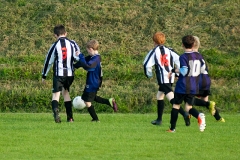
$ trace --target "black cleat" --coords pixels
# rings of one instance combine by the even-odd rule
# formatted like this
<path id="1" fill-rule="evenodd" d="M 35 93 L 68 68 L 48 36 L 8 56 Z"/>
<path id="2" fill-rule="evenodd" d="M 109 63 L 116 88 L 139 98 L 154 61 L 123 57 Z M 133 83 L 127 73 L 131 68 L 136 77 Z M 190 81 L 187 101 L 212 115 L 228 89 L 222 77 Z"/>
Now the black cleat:
<path id="1" fill-rule="evenodd" d="M 150 122 L 154 125 L 161 125 L 162 123 L 162 121 L 160 120 L 154 120 Z"/>
<path id="2" fill-rule="evenodd" d="M 100 120 L 96 119 L 98 120 L 92 119 L 91 122 L 100 122 Z"/>
<path id="3" fill-rule="evenodd" d="M 185 124 L 186 126 L 190 126 L 190 121 L 191 115 L 189 114 L 187 115 L 185 115 L 184 118 Z"/>
<path id="4" fill-rule="evenodd" d="M 56 123 L 61 123 L 61 119 L 59 115 L 59 111 L 56 107 L 56 109 L 54 109 L 54 119 Z"/>

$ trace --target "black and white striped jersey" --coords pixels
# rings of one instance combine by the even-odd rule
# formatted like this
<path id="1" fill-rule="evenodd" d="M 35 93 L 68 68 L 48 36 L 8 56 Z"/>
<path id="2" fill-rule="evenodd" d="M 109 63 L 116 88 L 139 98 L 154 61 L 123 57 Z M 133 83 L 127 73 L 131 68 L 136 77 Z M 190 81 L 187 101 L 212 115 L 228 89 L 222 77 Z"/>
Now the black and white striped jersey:
<path id="1" fill-rule="evenodd" d="M 169 80 L 168 76 L 169 72 L 173 69 L 176 64 L 177 68 L 180 68 L 179 55 L 173 50 L 172 49 L 162 45 L 158 46 L 157 46 L 148 53 L 145 58 L 143 64 L 144 68 L 144 72 L 147 77 L 150 78 L 153 76 L 152 69 L 153 66 L 155 66 L 155 70 L 157 81 L 158 79 L 158 84 L 170 83 L 174 83 L 175 74 L 172 74 L 172 76 Z"/>
<path id="2" fill-rule="evenodd" d="M 73 61 L 74 63 L 75 52 L 78 51 L 80 52 L 80 49 L 76 42 L 65 37 L 61 37 L 54 43 L 53 43 L 48 52 L 45 59 L 44 66 L 42 72 L 42 78 L 45 79 L 52 65 L 53 65 L 53 72 L 55 76 L 74 76 Z"/>

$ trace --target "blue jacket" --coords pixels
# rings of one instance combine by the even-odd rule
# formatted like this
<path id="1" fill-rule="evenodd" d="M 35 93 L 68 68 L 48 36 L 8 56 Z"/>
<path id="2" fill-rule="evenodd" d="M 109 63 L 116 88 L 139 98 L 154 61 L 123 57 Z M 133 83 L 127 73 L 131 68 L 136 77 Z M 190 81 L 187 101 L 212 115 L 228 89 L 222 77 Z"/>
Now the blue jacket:
<path id="1" fill-rule="evenodd" d="M 100 54 L 97 54 L 93 56 L 88 56 L 84 57 L 83 53 L 79 54 L 79 61 L 75 64 L 74 65 L 75 68 L 84 67 L 82 68 L 89 72 L 87 72 L 87 76 L 86 83 L 84 91 L 87 92 L 97 92 L 101 86 L 102 82 L 102 73 L 101 62 L 101 58 Z"/>

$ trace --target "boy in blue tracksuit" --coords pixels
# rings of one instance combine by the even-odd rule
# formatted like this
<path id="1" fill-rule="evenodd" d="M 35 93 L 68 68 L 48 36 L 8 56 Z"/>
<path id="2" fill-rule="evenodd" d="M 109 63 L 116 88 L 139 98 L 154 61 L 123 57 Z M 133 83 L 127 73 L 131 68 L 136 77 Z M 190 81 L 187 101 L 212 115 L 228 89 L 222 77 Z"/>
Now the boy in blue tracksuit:
<path id="1" fill-rule="evenodd" d="M 79 58 L 79 61 L 75 64 L 74 65 L 75 68 L 84 67 L 82 68 L 89 72 L 87 72 L 87 76 L 86 83 L 83 94 L 82 93 L 82 98 L 88 108 L 88 111 L 92 118 L 93 123 L 94 122 L 98 122 L 99 120 L 94 108 L 92 104 L 93 100 L 99 103 L 106 104 L 112 107 L 115 112 L 118 110 L 116 102 L 113 98 L 107 99 L 97 96 L 97 92 L 101 86 L 102 82 L 102 78 L 103 74 L 102 75 L 101 61 L 101 57 L 99 53 L 98 52 L 99 42 L 96 40 L 91 40 L 86 44 L 86 48 L 89 55 L 89 56 L 84 57 L 83 53 L 77 52 L 76 53 Z"/>

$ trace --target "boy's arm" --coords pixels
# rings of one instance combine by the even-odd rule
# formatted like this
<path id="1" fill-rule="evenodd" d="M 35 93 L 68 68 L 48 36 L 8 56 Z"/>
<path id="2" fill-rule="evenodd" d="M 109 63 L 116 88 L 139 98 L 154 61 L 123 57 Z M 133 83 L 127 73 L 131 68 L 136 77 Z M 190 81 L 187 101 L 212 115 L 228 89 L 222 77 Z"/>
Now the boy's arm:
<path id="1" fill-rule="evenodd" d="M 86 60 L 84 56 L 81 52 L 78 56 L 79 56 L 79 61 L 75 64 L 74 65 L 75 68 L 83 67 L 85 70 L 89 71 L 93 71 L 96 67 L 98 63 L 97 57 L 95 55 L 93 58 L 92 57 L 90 61 L 86 62 Z M 86 57 L 86 58 L 90 58 L 91 57 Z"/>
<path id="2" fill-rule="evenodd" d="M 48 73 L 50 69 L 53 64 L 54 60 L 54 54 L 53 54 L 55 50 L 55 44 L 53 44 L 50 48 L 46 56 L 44 64 L 42 71 L 42 79 L 45 80 Z"/>
<path id="3" fill-rule="evenodd" d="M 151 78 L 153 75 L 152 70 L 152 66 L 156 65 L 155 64 L 154 57 L 155 50 L 151 50 L 146 56 L 143 62 L 144 72 L 144 73 L 147 78 Z"/>

